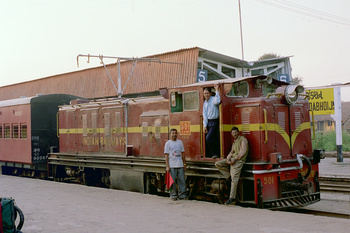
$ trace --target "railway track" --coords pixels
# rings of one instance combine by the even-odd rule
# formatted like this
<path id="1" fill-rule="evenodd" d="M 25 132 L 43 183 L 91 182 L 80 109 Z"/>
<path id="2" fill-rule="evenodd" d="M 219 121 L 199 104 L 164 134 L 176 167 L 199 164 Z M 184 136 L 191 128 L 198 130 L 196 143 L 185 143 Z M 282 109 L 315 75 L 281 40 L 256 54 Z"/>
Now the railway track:
<path id="1" fill-rule="evenodd" d="M 298 208 L 287 210 L 285 211 L 287 212 L 291 212 L 296 213 L 313 215 L 320 216 L 332 217 L 337 218 L 350 219 L 350 215 L 346 213 L 342 213 L 330 211 L 325 210 L 311 209 L 310 209 L 306 207 L 301 207 L 303 208 Z"/>
<path id="2" fill-rule="evenodd" d="M 350 194 L 350 177 L 346 177 L 328 176 L 323 176 L 319 178 L 320 182 L 320 191 L 323 192 L 330 192 L 337 193 Z"/>

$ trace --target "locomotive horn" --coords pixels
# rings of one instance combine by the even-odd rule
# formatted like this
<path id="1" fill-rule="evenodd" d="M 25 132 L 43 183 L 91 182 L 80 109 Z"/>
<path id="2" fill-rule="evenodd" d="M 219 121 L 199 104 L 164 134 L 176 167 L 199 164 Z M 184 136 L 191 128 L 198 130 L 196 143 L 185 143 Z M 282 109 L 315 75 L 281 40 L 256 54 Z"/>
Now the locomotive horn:
<path id="1" fill-rule="evenodd" d="M 256 82 L 256 88 L 261 88 L 262 83 L 267 82 L 265 83 L 271 84 L 273 80 L 272 77 L 268 76 L 264 79 L 257 79 Z"/>
<path id="2" fill-rule="evenodd" d="M 260 81 L 263 82 L 268 82 L 266 83 L 271 84 L 273 80 L 272 81 L 272 77 L 269 76 L 264 79 Z"/>

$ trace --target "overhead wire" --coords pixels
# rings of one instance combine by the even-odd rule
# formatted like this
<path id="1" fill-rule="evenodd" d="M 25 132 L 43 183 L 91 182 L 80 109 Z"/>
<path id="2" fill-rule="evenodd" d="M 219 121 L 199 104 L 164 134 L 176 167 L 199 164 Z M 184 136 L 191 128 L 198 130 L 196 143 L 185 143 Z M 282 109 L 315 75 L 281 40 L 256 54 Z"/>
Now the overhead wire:
<path id="1" fill-rule="evenodd" d="M 284 0 L 273 0 L 275 1 L 284 3 L 293 7 L 299 8 L 299 9 L 308 11 L 313 12 L 313 13 L 322 15 L 326 17 L 332 18 L 336 20 L 348 22 L 350 23 L 350 19 L 349 19 L 335 15 L 334 15 L 321 11 L 307 7 L 294 3 Z"/>
<path id="2" fill-rule="evenodd" d="M 282 9 L 292 12 L 315 18 L 321 20 L 327 21 L 333 23 L 341 24 L 341 25 L 350 27 L 350 19 L 348 19 L 320 11 L 316 10 L 306 7 L 293 3 L 289 2 L 285 0 L 275 0 L 277 3 L 270 2 L 266 0 L 255 0 L 262 3 L 268 5 Z"/>

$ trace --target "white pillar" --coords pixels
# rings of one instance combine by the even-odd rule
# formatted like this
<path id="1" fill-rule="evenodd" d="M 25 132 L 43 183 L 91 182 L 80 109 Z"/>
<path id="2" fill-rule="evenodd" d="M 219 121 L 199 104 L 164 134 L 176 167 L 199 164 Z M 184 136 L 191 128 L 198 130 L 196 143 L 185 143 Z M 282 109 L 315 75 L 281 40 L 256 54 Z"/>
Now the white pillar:
<path id="1" fill-rule="evenodd" d="M 331 117 L 335 120 L 336 124 L 336 135 L 337 155 L 337 162 L 343 162 L 342 143 L 342 126 L 341 122 L 342 118 L 341 107 L 341 94 L 340 87 L 334 87 L 334 102 L 335 114 L 332 114 Z"/>

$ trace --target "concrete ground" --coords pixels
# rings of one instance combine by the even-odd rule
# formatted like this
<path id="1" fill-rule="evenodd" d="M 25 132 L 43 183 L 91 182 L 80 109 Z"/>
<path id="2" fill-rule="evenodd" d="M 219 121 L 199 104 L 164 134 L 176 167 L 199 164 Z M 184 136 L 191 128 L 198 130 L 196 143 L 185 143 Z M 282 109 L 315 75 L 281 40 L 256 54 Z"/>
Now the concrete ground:
<path id="1" fill-rule="evenodd" d="M 92 187 L 26 178 L 0 175 L 0 197 L 13 197 L 24 213 L 25 221 L 23 229 L 23 233 L 47 233 L 66 232 L 70 233 L 89 232 L 170 232 L 256 232 L 260 233 L 301 232 L 348 232 L 350 225 L 349 219 L 342 219 L 266 210 L 236 206 L 228 206 L 201 201 L 172 201 L 166 197 Z"/>
<path id="2" fill-rule="evenodd" d="M 264 210 L 253 208 L 245 208 L 238 206 L 227 206 L 201 201 L 172 201 L 166 197 L 92 187 L 41 180 L 0 175 L 0 197 L 13 197 L 25 215 L 25 221 L 23 229 L 23 233 L 69 232 L 75 233 L 84 232 L 166 232 L 172 231 L 181 232 L 244 232 L 272 233 L 289 232 L 349 232 L 350 220 L 277 211 Z M 335 158 L 326 158 L 320 162 L 320 175 L 350 176 L 350 158 L 344 158 L 344 163 L 337 163 Z M 328 208 L 344 208 L 345 211 L 349 211 L 349 202 L 340 202 L 332 200 L 321 194 L 322 202 L 328 202 Z"/>

